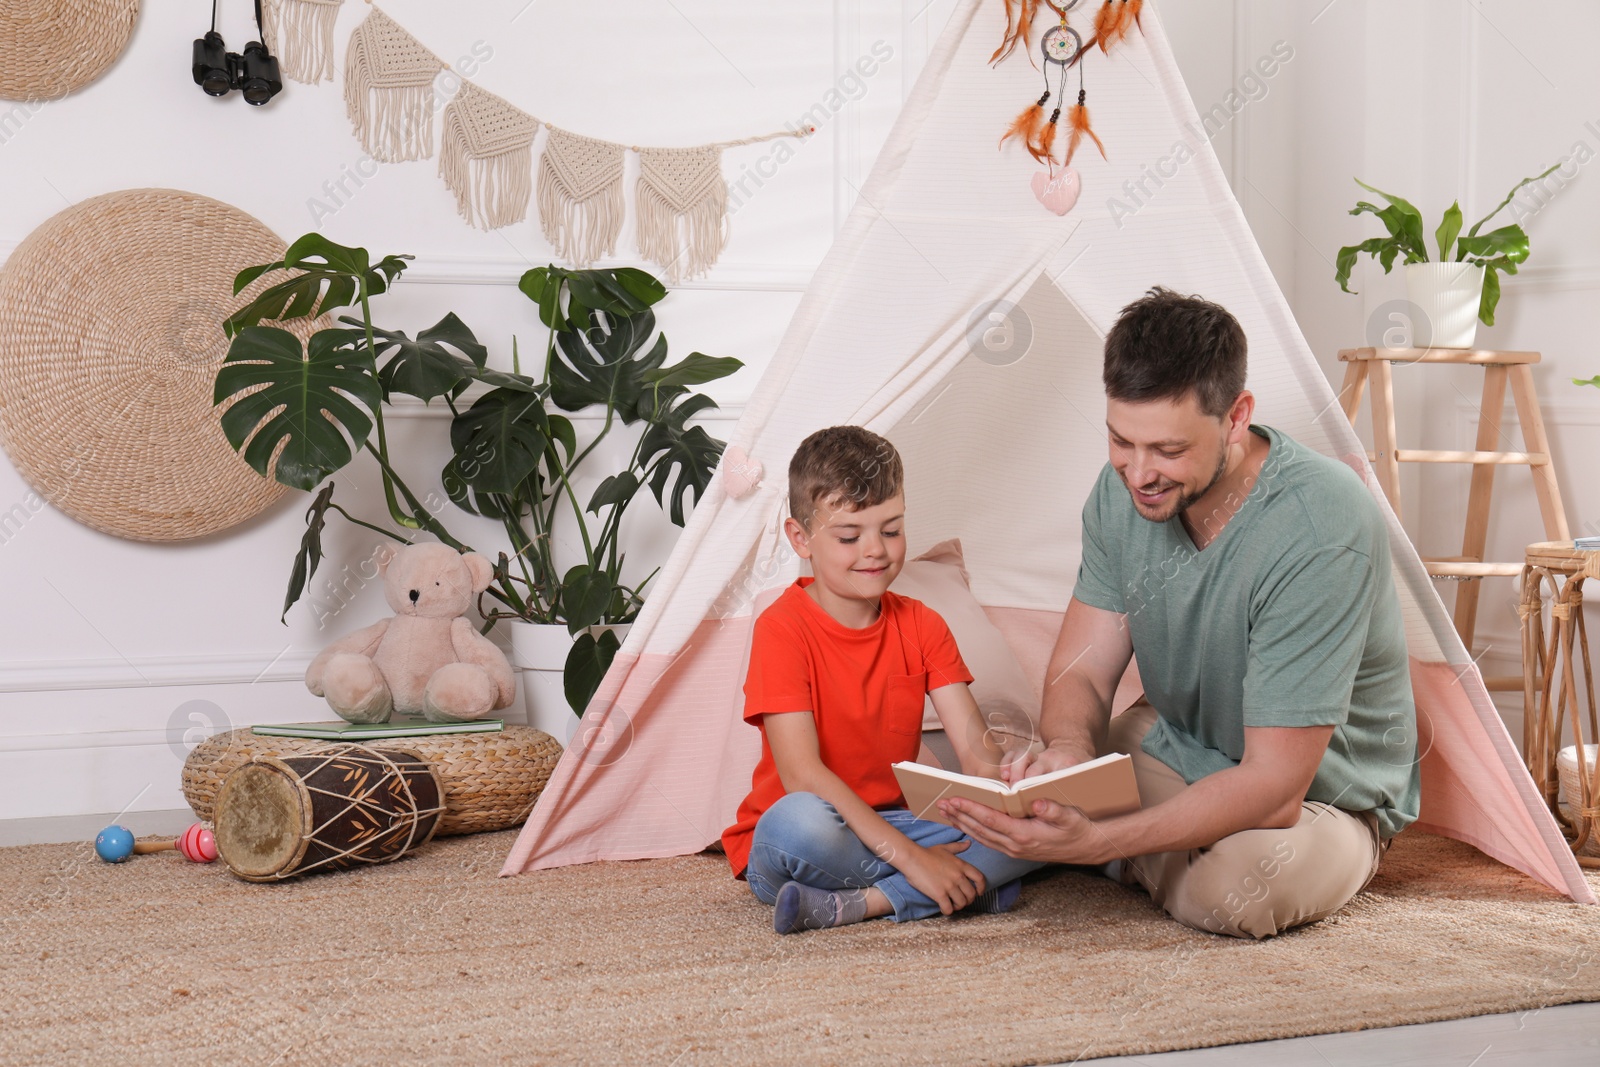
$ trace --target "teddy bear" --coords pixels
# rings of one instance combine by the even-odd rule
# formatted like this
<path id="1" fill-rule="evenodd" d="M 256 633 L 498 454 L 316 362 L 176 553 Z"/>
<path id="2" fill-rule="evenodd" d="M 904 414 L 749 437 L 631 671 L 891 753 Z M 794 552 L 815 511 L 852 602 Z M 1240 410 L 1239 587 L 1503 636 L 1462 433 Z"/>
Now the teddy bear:
<path id="1" fill-rule="evenodd" d="M 492 579 L 492 565 L 478 553 L 460 553 L 445 544 L 423 543 L 380 550 L 377 560 L 387 602 L 396 615 L 336 640 L 315 657 L 306 672 L 306 684 L 313 694 L 325 697 L 332 710 L 346 720 L 359 723 L 386 723 L 394 711 L 436 722 L 471 720 L 513 703 L 516 683 L 504 653 L 463 616 Z"/>

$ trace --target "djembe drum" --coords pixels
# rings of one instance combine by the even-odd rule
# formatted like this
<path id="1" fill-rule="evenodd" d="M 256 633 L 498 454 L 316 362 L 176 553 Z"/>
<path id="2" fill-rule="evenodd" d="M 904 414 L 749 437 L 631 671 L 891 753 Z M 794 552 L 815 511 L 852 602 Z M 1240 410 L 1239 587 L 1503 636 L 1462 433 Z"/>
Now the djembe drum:
<path id="1" fill-rule="evenodd" d="M 345 744 L 294 756 L 258 758 L 229 772 L 220 789 L 215 807 L 215 839 L 218 853 L 234 875 L 252 882 L 274 882 L 316 870 L 389 862 L 425 844 L 434 834 L 444 809 L 441 786 L 431 767 L 412 753 Z"/>

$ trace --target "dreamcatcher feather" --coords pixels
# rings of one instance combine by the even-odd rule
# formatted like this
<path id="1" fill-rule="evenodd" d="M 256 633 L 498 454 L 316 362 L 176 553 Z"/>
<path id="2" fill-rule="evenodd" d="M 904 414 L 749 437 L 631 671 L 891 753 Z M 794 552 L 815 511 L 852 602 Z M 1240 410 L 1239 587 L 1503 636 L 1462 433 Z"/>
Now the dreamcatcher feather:
<path id="1" fill-rule="evenodd" d="M 1032 20 L 1039 0 L 1005 0 L 1007 26 L 1001 44 L 991 57 L 991 64 L 1007 58 L 1020 41 L 1026 53 L 1031 47 L 1030 40 Z"/>
<path id="2" fill-rule="evenodd" d="M 1079 0 L 1066 0 L 1062 3 L 1044 0 L 1060 21 L 1039 39 L 1044 61 L 1044 93 L 1012 122 L 1000 139 L 1000 146 L 1016 137 L 1035 161 L 1055 167 L 1054 151 L 1065 98 L 1065 82 L 1068 71 L 1076 64 L 1079 68 L 1079 90 L 1076 104 L 1065 108 L 1068 131 L 1063 167 L 1070 163 L 1085 138 L 1092 141 L 1103 158 L 1107 158 L 1104 144 L 1091 127 L 1081 63 L 1085 50 L 1097 46 L 1106 54 L 1111 44 L 1124 39 L 1133 27 L 1142 31 L 1142 0 L 1105 0 L 1094 17 L 1095 35 L 1086 45 L 1079 34 L 1069 26 L 1067 14 Z M 1020 40 L 1027 49 L 1038 0 L 1006 0 L 1007 23 L 1005 36 L 990 62 L 997 62 L 1009 56 Z M 1057 105 L 1046 119 L 1045 107 L 1054 96 Z M 1052 90 L 1052 67 L 1059 71 L 1059 79 Z"/>
<path id="3" fill-rule="evenodd" d="M 1070 165 L 1082 139 L 1085 135 L 1092 140 L 1098 149 L 1103 159 L 1107 158 L 1104 145 L 1091 128 L 1089 114 L 1086 105 L 1086 92 L 1080 88 L 1077 104 L 1069 109 L 1068 119 L 1071 130 L 1069 137 L 1063 166 Z"/>

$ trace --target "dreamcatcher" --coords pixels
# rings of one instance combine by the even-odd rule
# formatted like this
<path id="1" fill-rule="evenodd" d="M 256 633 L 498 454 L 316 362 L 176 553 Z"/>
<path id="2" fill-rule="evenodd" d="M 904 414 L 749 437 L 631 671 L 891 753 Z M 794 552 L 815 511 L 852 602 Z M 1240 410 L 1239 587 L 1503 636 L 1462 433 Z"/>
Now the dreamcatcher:
<path id="1" fill-rule="evenodd" d="M 1069 25 L 1068 12 L 1079 6 L 1082 0 L 1042 0 L 1060 20 L 1040 37 L 1044 91 L 1037 101 L 1022 112 L 999 140 L 1002 145 L 1014 136 L 1020 138 L 1031 157 L 1047 166 L 1047 170 L 1034 174 L 1033 191 L 1047 208 L 1062 215 L 1076 202 L 1080 179 L 1070 165 L 1084 138 L 1091 140 L 1103 158 L 1107 158 L 1104 144 L 1091 128 L 1082 61 L 1086 49 L 1097 46 L 1107 55 L 1111 44 L 1123 40 L 1132 27 L 1142 27 L 1140 16 L 1143 0 L 1105 0 L 1095 17 L 1095 35 L 1086 45 L 1079 33 Z M 1006 0 L 1007 26 L 1002 43 L 991 58 L 991 63 L 1006 59 L 1019 43 L 1029 52 L 1032 22 L 1040 0 Z M 1078 100 L 1064 109 L 1069 130 L 1064 157 L 1058 165 L 1054 153 L 1058 127 L 1063 114 L 1069 71 L 1078 67 Z M 1053 97 L 1056 105 L 1046 120 L 1044 108 Z"/>

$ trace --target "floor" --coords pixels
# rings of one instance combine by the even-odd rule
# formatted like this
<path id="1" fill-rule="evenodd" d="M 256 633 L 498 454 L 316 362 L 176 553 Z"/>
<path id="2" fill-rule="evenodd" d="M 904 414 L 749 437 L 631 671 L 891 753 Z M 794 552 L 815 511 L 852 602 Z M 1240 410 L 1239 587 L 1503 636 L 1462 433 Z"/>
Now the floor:
<path id="1" fill-rule="evenodd" d="M 1118 1057 L 1077 1061 L 1074 1067 L 1145 1065 L 1152 1067 L 1287 1067 L 1304 1064 L 1322 1067 L 1518 1067 L 1537 1063 L 1538 1067 L 1593 1067 L 1600 1062 L 1600 1003 L 1564 1005 L 1530 1012 L 1485 1016 L 1451 1021 L 1140 1056 Z"/>
<path id="2" fill-rule="evenodd" d="M 1541 1067 L 1600 1066 L 1600 1003 L 1565 1005 L 1522 1013 L 1484 1016 L 1434 1023 L 1157 1054 L 1076 1061 L 1073 1067 L 1148 1065 L 1152 1067 L 1275 1067 L 1304 1064 L 1322 1067 L 1504 1067 L 1537 1064 Z M 64 819 L 0 820 L 0 846 L 42 842 L 91 839 L 110 816 L 88 816 Z M 194 820 L 191 812 L 183 811 L 138 813 L 121 819 L 137 834 L 176 834 Z"/>

